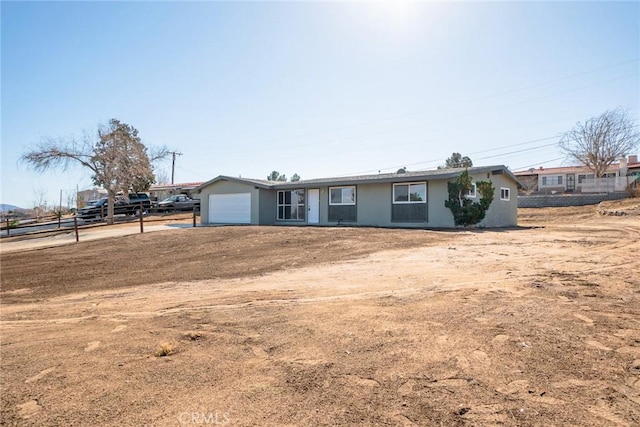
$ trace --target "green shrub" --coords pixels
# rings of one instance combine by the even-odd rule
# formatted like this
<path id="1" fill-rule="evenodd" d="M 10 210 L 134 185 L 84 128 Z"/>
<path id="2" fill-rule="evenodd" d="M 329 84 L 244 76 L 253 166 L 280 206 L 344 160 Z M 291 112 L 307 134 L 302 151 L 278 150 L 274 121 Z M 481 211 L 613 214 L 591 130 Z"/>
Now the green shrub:
<path id="1" fill-rule="evenodd" d="M 456 226 L 468 227 L 476 224 L 483 220 L 493 200 L 495 189 L 491 182 L 481 181 L 476 181 L 476 191 L 480 196 L 480 200 L 476 203 L 466 196 L 472 188 L 472 180 L 466 169 L 455 181 L 448 182 L 448 192 L 449 196 L 445 203 L 445 207 L 451 210 L 454 218 L 454 222 Z"/>

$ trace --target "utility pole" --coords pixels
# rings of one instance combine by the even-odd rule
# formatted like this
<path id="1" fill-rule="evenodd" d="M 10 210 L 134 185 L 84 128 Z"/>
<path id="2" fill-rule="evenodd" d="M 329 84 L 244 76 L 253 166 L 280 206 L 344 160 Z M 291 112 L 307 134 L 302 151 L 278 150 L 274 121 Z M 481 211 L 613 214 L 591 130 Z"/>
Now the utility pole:
<path id="1" fill-rule="evenodd" d="M 170 152 L 171 155 L 172 153 L 172 166 L 171 181 L 172 186 L 174 183 L 174 177 L 175 165 L 176 155 L 182 155 L 182 153 L 176 152 Z"/>

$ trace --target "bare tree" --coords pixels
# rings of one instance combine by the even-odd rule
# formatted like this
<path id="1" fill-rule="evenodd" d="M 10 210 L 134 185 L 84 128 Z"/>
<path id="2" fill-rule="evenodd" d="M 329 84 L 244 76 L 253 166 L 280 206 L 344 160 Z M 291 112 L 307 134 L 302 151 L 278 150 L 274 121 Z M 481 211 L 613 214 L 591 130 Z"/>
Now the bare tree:
<path id="1" fill-rule="evenodd" d="M 77 207 L 77 194 L 74 189 L 66 192 L 66 203 L 68 210 L 70 210 Z"/>
<path id="2" fill-rule="evenodd" d="M 533 173 L 534 169 L 530 169 L 531 175 L 527 176 L 519 176 L 518 178 L 522 185 L 519 189 L 525 193 L 526 195 L 530 195 L 538 190 L 538 175 Z"/>
<path id="3" fill-rule="evenodd" d="M 85 134 L 82 139 L 58 139 L 46 138 L 31 151 L 23 155 L 21 159 L 26 162 L 37 171 L 43 171 L 57 166 L 66 169 L 72 164 L 79 164 L 91 170 L 94 184 L 102 186 L 108 193 L 108 223 L 113 224 L 115 195 L 120 191 L 126 196 L 129 191 L 146 191 L 155 179 L 151 162 L 167 156 L 168 150 L 163 147 L 149 155 L 135 128 L 116 119 L 111 119 L 108 125 L 99 128 L 97 134 L 97 141 L 93 135 Z"/>
<path id="4" fill-rule="evenodd" d="M 155 172 L 156 180 L 155 179 L 156 184 L 165 184 L 170 183 L 170 178 L 168 173 L 165 169 L 161 169 Z"/>
<path id="5" fill-rule="evenodd" d="M 35 198 L 33 204 L 33 209 L 36 219 L 39 220 L 42 214 L 46 213 L 48 210 L 48 202 L 46 198 L 46 192 L 43 188 L 34 189 L 34 194 Z"/>
<path id="6" fill-rule="evenodd" d="M 575 159 L 593 171 L 596 177 L 602 177 L 613 162 L 630 153 L 640 143 L 640 133 L 626 109 L 619 108 L 614 110 L 610 110 L 597 117 L 592 117 L 583 123 L 578 122 L 572 130 L 564 134 L 559 143 L 560 148 L 571 158 Z"/>

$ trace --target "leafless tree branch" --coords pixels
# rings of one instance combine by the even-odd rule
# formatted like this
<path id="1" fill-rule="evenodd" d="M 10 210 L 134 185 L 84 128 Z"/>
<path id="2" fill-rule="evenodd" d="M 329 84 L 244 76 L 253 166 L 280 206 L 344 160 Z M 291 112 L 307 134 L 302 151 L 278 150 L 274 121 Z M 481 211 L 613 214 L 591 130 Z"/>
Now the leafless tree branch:
<path id="1" fill-rule="evenodd" d="M 614 110 L 610 110 L 597 117 L 593 117 L 582 123 L 578 122 L 573 129 L 563 135 L 559 143 L 560 148 L 571 158 L 590 168 L 598 178 L 603 176 L 611 164 L 622 157 L 631 153 L 640 144 L 640 132 L 627 110 L 620 108 Z"/>
<path id="2" fill-rule="evenodd" d="M 108 207 L 108 222 L 113 223 L 114 200 L 117 193 L 122 192 L 126 198 L 129 191 L 146 191 L 155 179 L 147 149 L 138 135 L 137 129 L 116 119 L 111 119 L 107 125 L 103 125 L 98 128 L 97 136 L 85 133 L 82 139 L 70 138 L 44 138 L 40 143 L 22 156 L 21 160 L 25 162 L 35 170 L 41 172 L 53 168 L 61 168 L 66 171 L 73 163 L 82 165 L 92 171 L 94 184 L 99 185 L 107 190 L 109 200 Z M 160 158 L 168 154 L 168 150 L 164 147 L 154 151 L 154 158 Z"/>

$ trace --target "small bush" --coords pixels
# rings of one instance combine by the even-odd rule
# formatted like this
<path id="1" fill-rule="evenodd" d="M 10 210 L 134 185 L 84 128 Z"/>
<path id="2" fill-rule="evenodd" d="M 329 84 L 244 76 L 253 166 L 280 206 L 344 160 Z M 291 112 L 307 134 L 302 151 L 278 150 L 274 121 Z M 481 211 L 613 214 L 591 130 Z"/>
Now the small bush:
<path id="1" fill-rule="evenodd" d="M 156 356 L 161 357 L 165 357 L 173 354 L 177 352 L 176 346 L 175 344 L 167 342 L 162 342 L 159 349 L 156 353 Z"/>

